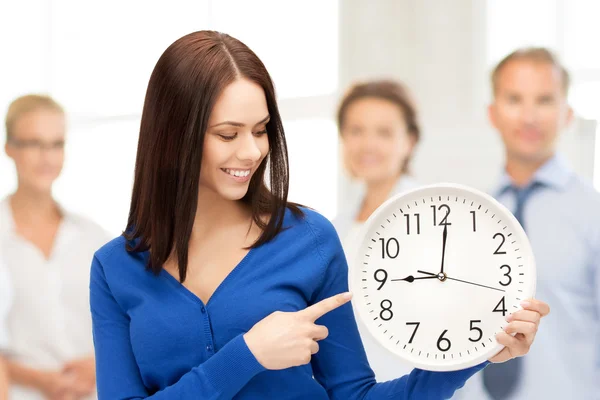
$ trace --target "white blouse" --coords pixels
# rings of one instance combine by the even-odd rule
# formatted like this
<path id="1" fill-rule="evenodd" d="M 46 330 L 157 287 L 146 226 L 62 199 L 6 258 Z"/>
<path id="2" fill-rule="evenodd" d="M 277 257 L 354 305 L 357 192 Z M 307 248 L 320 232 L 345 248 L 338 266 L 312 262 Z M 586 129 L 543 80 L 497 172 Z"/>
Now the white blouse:
<path id="1" fill-rule="evenodd" d="M 0 253 L 0 354 L 6 351 L 8 347 L 9 337 L 6 322 L 12 299 L 12 288 L 9 279 L 9 274 L 3 261 L 1 251 Z"/>
<path id="2" fill-rule="evenodd" d="M 50 258 L 46 259 L 40 250 L 32 244 L 16 234 L 10 204 L 8 198 L 0 203 L 0 250 L 11 278 L 13 289 L 13 301 L 7 320 L 8 335 L 10 339 L 8 350 L 11 359 L 34 369 L 61 369 L 67 361 L 93 355 L 93 345 L 91 319 L 89 304 L 89 284 L 90 268 L 94 252 L 109 240 L 107 233 L 96 224 L 84 218 L 62 210 L 63 217 L 57 233 Z M 21 400 L 43 400 L 43 396 L 39 393 L 23 387 L 13 386 L 9 397 Z"/>

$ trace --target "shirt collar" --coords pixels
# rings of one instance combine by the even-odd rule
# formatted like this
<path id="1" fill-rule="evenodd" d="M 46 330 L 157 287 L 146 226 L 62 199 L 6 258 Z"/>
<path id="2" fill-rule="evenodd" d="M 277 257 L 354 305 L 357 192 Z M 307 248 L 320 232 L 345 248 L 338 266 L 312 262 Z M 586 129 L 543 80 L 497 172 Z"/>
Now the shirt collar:
<path id="1" fill-rule="evenodd" d="M 10 195 L 0 201 L 0 236 L 13 234 L 15 231 L 15 225 L 10 204 Z M 73 215 L 66 210 L 59 202 L 55 202 L 62 216 L 61 225 L 66 225 L 72 221 Z"/>
<path id="2" fill-rule="evenodd" d="M 527 186 L 536 183 L 561 191 L 565 190 L 573 172 L 561 155 L 555 155 L 550 159 L 537 170 L 532 179 Z M 505 169 L 500 178 L 498 187 L 495 193 L 501 195 L 514 186 L 512 179 L 507 173 Z"/>

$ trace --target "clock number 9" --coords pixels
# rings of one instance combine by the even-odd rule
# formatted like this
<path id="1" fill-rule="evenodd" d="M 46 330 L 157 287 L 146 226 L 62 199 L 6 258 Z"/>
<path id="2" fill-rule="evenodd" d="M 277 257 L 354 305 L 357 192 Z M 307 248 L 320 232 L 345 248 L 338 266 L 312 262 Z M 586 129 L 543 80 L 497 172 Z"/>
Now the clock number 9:
<path id="1" fill-rule="evenodd" d="M 451 343 L 449 339 L 443 337 L 446 333 L 449 330 L 444 330 L 440 336 L 437 342 L 437 347 L 440 351 L 444 352 L 448 351 L 451 347 Z M 442 344 L 445 343 L 446 343 L 445 348 L 442 348 Z"/>
<path id="2" fill-rule="evenodd" d="M 385 321 L 390 321 L 393 317 L 393 313 L 391 310 L 392 304 L 393 303 L 389 300 L 386 299 L 381 302 L 381 307 L 382 309 L 380 313 L 380 318 Z M 389 305 L 387 306 L 383 304 L 387 302 Z"/>
<path id="3" fill-rule="evenodd" d="M 376 289 L 379 290 L 384 286 L 384 285 L 387 280 L 388 276 L 388 274 L 386 270 L 382 269 L 377 269 L 374 274 L 374 279 L 381 285 Z M 380 280 L 380 275 L 383 274 L 383 278 L 381 279 Z"/>
<path id="4" fill-rule="evenodd" d="M 387 257 L 393 259 L 397 257 L 399 253 L 400 247 L 397 239 L 393 238 L 388 239 L 386 243 L 385 238 L 380 238 L 382 254 L 382 259 L 385 259 L 387 254 Z M 394 244 L 390 250 L 390 243 L 394 242 Z"/>

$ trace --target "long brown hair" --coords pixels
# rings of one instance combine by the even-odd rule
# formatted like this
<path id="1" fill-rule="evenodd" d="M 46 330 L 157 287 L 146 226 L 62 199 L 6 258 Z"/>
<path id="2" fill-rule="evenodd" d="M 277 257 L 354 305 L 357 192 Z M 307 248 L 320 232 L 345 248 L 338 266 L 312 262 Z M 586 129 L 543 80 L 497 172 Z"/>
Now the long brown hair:
<path id="1" fill-rule="evenodd" d="M 337 122 L 339 131 L 341 135 L 347 111 L 347 110 L 352 103 L 365 98 L 376 98 L 385 100 L 391 102 L 399 108 L 405 121 L 409 135 L 413 138 L 415 145 L 420 140 L 421 132 L 416 105 L 409 91 L 402 83 L 392 80 L 383 79 L 357 83 L 350 87 L 342 99 L 338 108 L 337 115 Z M 411 155 L 409 155 L 402 168 L 402 172 L 408 172 Z"/>
<path id="2" fill-rule="evenodd" d="M 251 206 L 253 221 L 264 231 L 251 248 L 257 247 L 275 237 L 281 230 L 286 207 L 290 208 L 297 216 L 303 214 L 296 205 L 287 202 L 289 179 L 287 150 L 281 118 L 277 107 L 274 86 L 269 74 L 260 59 L 243 43 L 227 34 L 211 31 L 200 31 L 183 36 L 168 47 L 159 59 L 151 75 L 143 107 L 132 197 L 128 221 L 124 236 L 129 242 L 127 246 L 128 252 L 150 251 L 150 258 L 147 267 L 158 275 L 169 256 L 176 253 L 181 283 L 186 279 L 188 259 L 188 247 L 197 207 L 200 171 L 205 134 L 209 118 L 217 98 L 227 85 L 242 77 L 251 80 L 263 88 L 270 117 L 267 128 L 270 151 L 251 179 L 248 191 L 241 201 Z M 268 162 L 269 167 L 270 189 L 266 186 L 264 176 Z M 267 223 L 261 218 L 269 215 Z"/>

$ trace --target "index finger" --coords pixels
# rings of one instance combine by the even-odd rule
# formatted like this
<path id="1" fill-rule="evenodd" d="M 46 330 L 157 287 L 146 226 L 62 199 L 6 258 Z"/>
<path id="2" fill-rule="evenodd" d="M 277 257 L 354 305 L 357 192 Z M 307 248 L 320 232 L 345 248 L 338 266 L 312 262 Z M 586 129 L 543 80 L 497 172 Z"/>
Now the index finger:
<path id="1" fill-rule="evenodd" d="M 314 304 L 299 312 L 300 313 L 313 321 L 317 320 L 324 315 L 345 304 L 352 298 L 352 293 L 348 292 L 338 294 L 325 299 L 319 302 Z"/>
<path id="2" fill-rule="evenodd" d="M 529 310 L 538 312 L 542 317 L 543 317 L 549 314 L 550 310 L 550 308 L 548 304 L 542 301 L 530 298 L 522 302 L 521 304 L 523 308 Z"/>

